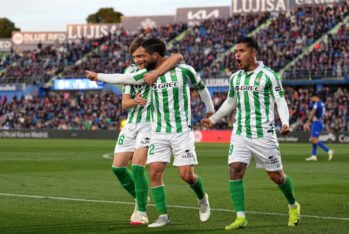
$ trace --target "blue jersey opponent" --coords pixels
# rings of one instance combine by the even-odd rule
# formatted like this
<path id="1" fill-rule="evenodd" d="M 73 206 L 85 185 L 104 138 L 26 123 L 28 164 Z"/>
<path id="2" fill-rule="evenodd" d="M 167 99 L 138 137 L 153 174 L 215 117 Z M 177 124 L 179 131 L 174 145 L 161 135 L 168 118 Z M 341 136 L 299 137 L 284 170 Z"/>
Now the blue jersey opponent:
<path id="1" fill-rule="evenodd" d="M 312 95 L 311 100 L 313 103 L 313 107 L 307 122 L 306 122 L 304 126 L 304 130 L 309 131 L 310 129 L 310 123 L 312 120 L 311 131 L 312 155 L 305 160 L 309 161 L 317 161 L 317 146 L 318 146 L 326 152 L 328 153 L 329 160 L 331 160 L 333 156 L 333 150 L 331 150 L 321 141 L 319 141 L 320 134 L 323 128 L 323 123 L 322 119 L 324 114 L 325 114 L 325 104 L 321 101 L 317 95 Z"/>

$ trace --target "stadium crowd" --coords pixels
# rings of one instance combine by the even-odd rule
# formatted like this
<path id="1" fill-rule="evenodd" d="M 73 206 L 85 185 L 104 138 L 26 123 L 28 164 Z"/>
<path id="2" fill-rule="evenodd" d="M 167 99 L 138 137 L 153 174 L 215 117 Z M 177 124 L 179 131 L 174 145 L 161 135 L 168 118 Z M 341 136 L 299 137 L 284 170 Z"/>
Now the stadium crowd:
<path id="1" fill-rule="evenodd" d="M 1 103 L 0 112 L 0 129 L 48 129 L 71 130 L 75 129 L 86 130 L 111 129 L 118 129 L 119 121 L 125 118 L 127 113 L 121 109 L 121 97 L 111 92 L 104 92 L 100 93 L 96 92 L 60 93 L 54 92 L 50 92 L 41 97 L 37 94 L 19 98 L 14 98 L 10 103 Z"/>
<path id="2" fill-rule="evenodd" d="M 42 97 L 35 95 L 27 95 L 29 96 L 14 99 L 8 103 L 2 102 L 0 108 L 0 129 L 83 129 L 87 130 L 108 129 L 118 129 L 121 121 L 127 117 L 127 112 L 121 109 L 121 97 L 109 92 L 82 92 L 72 93 L 64 92 L 60 93 L 54 92 L 50 92 Z M 318 91 L 319 95 L 325 103 L 326 107 L 326 111 L 324 117 L 324 130 L 330 132 L 345 131 L 349 131 L 349 88 L 338 88 L 334 90 L 329 87 L 325 87 Z M 285 88 L 285 95 L 290 111 L 290 125 L 292 130 L 302 130 L 304 124 L 311 111 L 311 103 L 310 98 L 314 91 L 313 89 L 305 88 L 297 88 L 289 86 Z M 204 116 L 204 105 L 201 101 L 197 91 L 193 91 L 191 96 L 192 120 L 194 129 L 201 129 L 200 121 Z M 233 115 L 231 115 L 215 125 L 215 129 L 231 129 L 233 122 Z M 216 111 L 226 98 L 226 92 L 219 92 L 212 95 L 213 101 Z M 280 129 L 281 122 L 276 114 L 276 129 Z"/>
<path id="3" fill-rule="evenodd" d="M 35 50 L 25 51 L 11 51 L 0 56 L 0 83 L 7 83 L 16 81 L 37 84 L 45 82 L 54 77 L 83 77 L 85 69 L 106 72 L 122 72 L 129 64 L 128 46 L 135 37 L 161 37 L 169 43 L 169 52 L 179 52 L 183 54 L 186 63 L 192 65 L 200 74 L 204 78 L 227 77 L 235 70 L 236 64 L 233 52 L 228 52 L 233 46 L 234 41 L 240 36 L 248 34 L 261 25 L 270 24 L 258 31 L 255 35 L 260 46 L 259 58 L 268 66 L 277 71 L 282 69 L 325 33 L 332 29 L 349 14 L 348 0 L 331 5 L 304 6 L 285 13 L 279 13 L 275 16 L 267 13 L 244 15 L 236 15 L 227 19 L 209 19 L 195 25 L 188 30 L 188 25 L 181 23 L 153 28 L 141 29 L 134 33 L 129 33 L 121 29 L 112 34 L 97 40 L 83 40 L 79 43 L 69 43 L 45 47 L 41 45 Z M 336 35 L 331 35 L 327 43 L 323 42 L 315 45 L 315 50 L 301 59 L 284 74 L 286 78 L 295 78 L 312 76 L 317 77 L 339 76 L 348 73 L 348 25 L 344 25 Z M 173 40 L 184 31 L 184 36 Z"/>
<path id="4" fill-rule="evenodd" d="M 94 49 L 98 47 L 106 41 L 106 37 L 94 40 L 90 40 L 84 39 L 79 42 L 76 42 L 45 46 L 39 44 L 35 50 L 26 50 L 22 51 L 18 50 L 11 50 L 8 54 L 3 56 L 0 62 L 4 70 L 0 72 L 0 83 L 5 83 L 24 82 L 38 85 L 48 81 L 53 77 L 63 71 L 67 67 L 72 65 Z"/>
<path id="5" fill-rule="evenodd" d="M 320 79 L 330 77 L 339 78 L 344 76 L 346 80 L 349 79 L 349 24 L 345 25 L 342 25 L 336 34 L 330 34 L 328 38 L 328 42 L 326 43 L 322 41 L 314 46 L 314 50 L 306 55 L 287 70 L 284 75 L 284 78 L 295 79 L 306 76 L 308 78 L 312 77 L 312 79 Z"/>
<path id="6" fill-rule="evenodd" d="M 174 42 L 169 51 L 172 52 L 180 52 L 185 59 L 185 63 L 192 65 L 197 71 L 201 71 L 201 76 L 207 78 L 215 75 L 215 71 L 210 71 L 205 68 L 210 66 L 213 61 L 216 60 L 218 55 L 223 53 L 232 47 L 237 39 L 242 36 L 247 36 L 248 33 L 253 31 L 260 25 L 270 18 L 270 13 L 262 13 L 258 15 L 247 14 L 249 15 L 236 15 L 227 19 L 208 19 L 199 24 L 194 25 L 190 30 L 188 30 L 182 39 Z"/>
<path id="7" fill-rule="evenodd" d="M 156 28 L 140 29 L 138 33 L 130 34 L 123 30 L 117 31 L 117 33 L 106 36 L 106 42 L 84 58 L 82 61 L 72 66 L 66 68 L 60 76 L 65 77 L 85 77 L 85 70 L 99 71 L 105 73 L 122 73 L 132 60 L 128 52 L 128 47 L 133 40 L 139 37 L 149 38 L 150 37 L 161 37 L 168 41 L 183 31 L 187 28 L 187 24 L 172 24 Z"/>
<path id="8" fill-rule="evenodd" d="M 286 13 L 281 13 L 271 22 L 269 26 L 261 30 L 255 35 L 260 47 L 259 52 L 259 59 L 263 61 L 265 65 L 269 66 L 278 71 L 283 68 L 300 54 L 309 46 L 310 46 L 325 33 L 332 29 L 347 16 L 349 15 L 349 10 L 348 1 L 339 3 L 335 7 L 322 5 L 312 7 L 306 6 L 300 7 Z M 213 65 L 210 69 L 219 72 L 215 77 L 225 77 L 232 73 L 237 64 L 233 53 L 229 53 L 223 57 L 222 61 Z M 328 50 L 322 51 L 328 56 L 334 50 L 338 49 L 344 52 L 348 47 L 344 47 L 336 48 L 336 43 L 329 43 L 327 46 Z M 293 69 L 304 69 L 304 60 L 310 61 L 306 58 L 297 63 Z M 318 67 L 321 71 L 323 66 L 313 63 L 314 67 Z M 305 75 L 302 73 L 298 73 L 298 77 Z M 338 33 L 343 34 L 343 28 Z M 346 37 L 346 42 L 349 40 Z"/>

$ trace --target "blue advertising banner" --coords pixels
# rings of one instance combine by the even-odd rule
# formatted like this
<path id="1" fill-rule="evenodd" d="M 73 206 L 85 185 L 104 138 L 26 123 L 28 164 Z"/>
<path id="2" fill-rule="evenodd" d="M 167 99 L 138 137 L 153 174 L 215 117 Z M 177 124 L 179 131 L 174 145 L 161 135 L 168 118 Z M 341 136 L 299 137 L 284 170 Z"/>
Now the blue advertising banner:
<path id="1" fill-rule="evenodd" d="M 89 79 L 85 79 L 81 78 L 79 79 L 58 79 L 54 80 L 54 90 L 102 90 L 104 87 L 104 83 L 102 82 L 90 81 Z"/>

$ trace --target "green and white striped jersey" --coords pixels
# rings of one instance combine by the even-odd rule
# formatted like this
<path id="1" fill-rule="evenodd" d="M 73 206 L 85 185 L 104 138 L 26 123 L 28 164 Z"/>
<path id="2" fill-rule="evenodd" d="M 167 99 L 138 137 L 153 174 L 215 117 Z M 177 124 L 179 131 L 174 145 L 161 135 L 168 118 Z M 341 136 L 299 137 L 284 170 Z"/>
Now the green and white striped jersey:
<path id="1" fill-rule="evenodd" d="M 122 92 L 122 94 L 130 94 L 131 98 L 135 98 L 138 94 L 141 94 L 143 98 L 147 100 L 147 101 L 146 105 L 142 106 L 138 105 L 131 108 L 128 111 L 127 123 L 143 123 L 147 122 L 150 123 L 151 119 L 151 89 L 148 85 L 144 84 L 140 84 L 142 85 L 123 85 Z M 137 65 L 133 64 L 130 65 L 130 66 L 126 68 L 124 73 L 127 74 L 131 73 L 135 73 L 140 70 Z"/>
<path id="2" fill-rule="evenodd" d="M 230 77 L 229 97 L 235 98 L 237 102 L 236 121 L 233 128 L 233 134 L 245 136 L 249 138 L 260 138 L 275 133 L 274 124 L 274 114 L 275 100 L 284 99 L 284 93 L 281 81 L 277 74 L 273 70 L 266 66 L 262 62 L 258 62 L 259 66 L 252 72 L 246 72 L 242 70 L 236 72 Z"/>
<path id="3" fill-rule="evenodd" d="M 175 68 L 160 76 L 152 86 L 152 101 L 151 99 L 152 107 L 152 131 L 160 133 L 180 133 L 192 128 L 191 123 L 190 89 L 190 85 L 195 86 L 200 90 L 205 89 L 205 85 L 196 72 L 191 66 L 184 64 L 178 64 Z M 136 80 L 142 79 L 144 74 L 147 72 L 145 69 L 135 73 L 134 78 Z"/>

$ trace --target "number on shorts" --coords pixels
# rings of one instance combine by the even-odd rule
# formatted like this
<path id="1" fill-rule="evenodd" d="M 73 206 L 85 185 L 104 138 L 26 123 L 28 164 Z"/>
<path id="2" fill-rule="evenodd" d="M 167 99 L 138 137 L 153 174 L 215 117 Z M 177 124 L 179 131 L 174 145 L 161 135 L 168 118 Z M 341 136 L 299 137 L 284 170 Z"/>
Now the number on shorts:
<path id="1" fill-rule="evenodd" d="M 118 140 L 118 145 L 122 145 L 124 141 L 125 136 L 124 135 L 120 135 L 119 139 Z"/>
<path id="2" fill-rule="evenodd" d="M 155 148 L 154 144 L 150 144 L 149 151 L 149 155 L 153 155 L 154 153 L 154 148 Z"/>
<path id="3" fill-rule="evenodd" d="M 233 152 L 234 146 L 231 144 L 229 148 L 229 154 L 230 156 Z"/>

